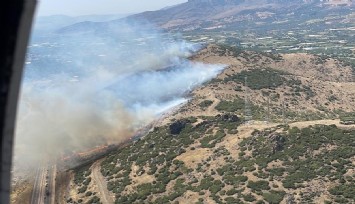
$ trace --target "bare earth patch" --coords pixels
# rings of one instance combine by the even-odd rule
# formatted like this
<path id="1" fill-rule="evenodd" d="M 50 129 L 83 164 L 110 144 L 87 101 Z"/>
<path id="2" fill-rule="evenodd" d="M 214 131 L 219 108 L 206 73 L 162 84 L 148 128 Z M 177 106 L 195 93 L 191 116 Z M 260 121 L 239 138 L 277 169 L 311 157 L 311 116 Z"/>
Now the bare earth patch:
<path id="1" fill-rule="evenodd" d="M 205 160 L 214 153 L 210 149 L 206 148 L 199 148 L 197 149 L 188 151 L 176 157 L 176 159 L 184 162 L 187 167 L 193 168 L 197 168 L 198 163 L 200 163 L 204 160 Z"/>
<path id="2" fill-rule="evenodd" d="M 154 181 L 155 179 L 154 175 L 149 175 L 146 173 L 144 173 L 140 175 L 139 174 L 138 169 L 139 171 L 139 166 L 138 166 L 134 164 L 132 166 L 132 170 L 129 176 L 132 180 L 132 184 L 131 187 L 134 188 L 136 186 L 146 183 L 150 183 Z M 147 172 L 146 170 L 145 172 Z"/>

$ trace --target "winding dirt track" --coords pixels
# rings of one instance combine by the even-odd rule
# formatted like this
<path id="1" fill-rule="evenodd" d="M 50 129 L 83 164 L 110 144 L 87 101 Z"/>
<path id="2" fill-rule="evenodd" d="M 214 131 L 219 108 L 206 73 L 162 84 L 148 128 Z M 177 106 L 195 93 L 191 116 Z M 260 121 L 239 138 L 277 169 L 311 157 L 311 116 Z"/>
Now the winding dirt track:
<path id="1" fill-rule="evenodd" d="M 355 128 L 355 125 L 346 125 L 340 124 L 340 120 L 338 119 L 334 120 L 321 120 L 309 121 L 305 121 L 290 123 L 290 127 L 294 127 L 303 128 L 307 127 L 311 125 L 321 124 L 324 125 L 336 125 L 338 128 L 351 129 Z"/>
<path id="2" fill-rule="evenodd" d="M 113 198 L 110 194 L 107 188 L 107 184 L 105 179 L 100 170 L 101 169 L 101 165 L 102 159 L 97 161 L 92 165 L 92 179 L 94 183 L 95 184 L 97 185 L 100 196 L 101 202 L 105 204 L 112 204 L 114 203 L 114 199 Z"/>

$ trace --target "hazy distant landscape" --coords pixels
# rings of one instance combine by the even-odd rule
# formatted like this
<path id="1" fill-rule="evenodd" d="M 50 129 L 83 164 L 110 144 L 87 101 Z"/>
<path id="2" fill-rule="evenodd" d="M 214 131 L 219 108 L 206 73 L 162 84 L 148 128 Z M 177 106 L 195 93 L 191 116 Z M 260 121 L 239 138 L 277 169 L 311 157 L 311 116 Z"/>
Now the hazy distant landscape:
<path id="1" fill-rule="evenodd" d="M 254 203 L 355 203 L 354 169 L 355 157 L 354 145 L 355 126 L 355 4 L 349 0 L 335 1 L 268 0 L 258 1 L 230 0 L 189 0 L 188 2 L 158 10 L 129 15 L 94 15 L 71 17 L 62 15 L 37 17 L 28 49 L 17 122 L 13 178 L 12 203 Z"/>

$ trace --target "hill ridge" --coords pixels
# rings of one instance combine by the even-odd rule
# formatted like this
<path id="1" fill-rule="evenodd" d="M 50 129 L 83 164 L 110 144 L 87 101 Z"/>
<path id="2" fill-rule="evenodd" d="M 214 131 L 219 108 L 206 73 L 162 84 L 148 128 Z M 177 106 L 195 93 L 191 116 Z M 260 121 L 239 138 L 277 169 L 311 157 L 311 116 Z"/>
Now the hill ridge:
<path id="1" fill-rule="evenodd" d="M 217 45 L 209 45 L 190 59 L 201 62 L 220 62 L 229 66 L 217 78 L 195 90 L 191 93 L 192 99 L 178 110 L 161 121 L 146 135 L 124 148 L 110 154 L 101 162 L 101 172 L 107 183 L 107 189 L 115 195 L 116 203 L 233 203 L 252 202 L 265 203 L 308 202 L 329 202 L 334 201 L 351 202 L 354 198 L 353 166 L 354 156 L 351 145 L 355 135 L 355 125 L 342 125 L 337 117 L 343 113 L 334 111 L 331 104 L 350 105 L 344 109 L 354 112 L 355 89 L 338 89 L 340 93 L 350 91 L 348 96 L 352 102 L 335 99 L 326 99 L 330 104 L 322 110 L 317 109 L 317 104 L 312 104 L 313 110 L 305 109 L 312 114 L 306 116 L 301 114 L 298 118 L 288 114 L 286 122 L 277 109 L 285 98 L 273 97 L 281 90 L 296 93 L 288 96 L 290 100 L 295 99 L 301 103 L 305 103 L 306 91 L 315 93 L 307 100 L 312 100 L 319 95 L 328 94 L 331 89 L 324 87 L 320 91 L 314 83 L 309 89 L 296 90 L 308 82 L 303 80 L 297 81 L 299 76 L 289 72 L 293 67 L 276 66 L 291 64 L 305 69 L 317 67 L 316 61 L 306 59 L 306 66 L 298 63 L 299 58 L 290 58 L 280 55 L 240 50 L 232 47 Z M 99 202 L 100 198 L 95 194 L 96 184 L 91 180 L 92 172 L 89 166 L 75 170 L 74 190 L 68 195 L 71 202 L 75 202 L 80 198 L 84 202 Z M 248 83 L 251 96 L 250 107 L 252 111 L 253 120 L 245 124 L 243 92 L 246 88 L 240 80 L 247 76 L 251 80 L 256 77 L 268 78 L 270 72 L 276 78 L 271 82 L 265 81 L 258 84 Z M 354 87 L 355 85 L 346 75 L 351 74 L 346 72 L 333 82 L 341 86 L 348 85 Z M 259 100 L 272 99 L 270 119 L 266 120 L 266 105 Z M 337 72 L 337 68 L 326 64 L 331 62 L 317 62 L 329 68 L 329 76 Z M 322 71 L 314 71 L 314 77 L 318 77 L 317 83 L 322 81 Z M 305 58 L 315 58 L 316 56 L 301 54 L 293 54 Z M 347 71 L 352 68 L 337 64 Z M 301 109 L 291 105 L 287 109 Z M 329 59 L 333 64 L 336 60 Z M 316 115 L 323 112 L 326 115 Z M 270 66 L 264 67 L 266 62 Z"/>

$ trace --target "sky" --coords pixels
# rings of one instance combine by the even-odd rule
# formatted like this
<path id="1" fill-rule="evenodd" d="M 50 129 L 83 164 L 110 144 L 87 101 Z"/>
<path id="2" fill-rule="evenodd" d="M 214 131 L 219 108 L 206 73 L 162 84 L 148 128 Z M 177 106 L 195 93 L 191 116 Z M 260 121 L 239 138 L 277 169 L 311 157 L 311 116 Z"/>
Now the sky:
<path id="1" fill-rule="evenodd" d="M 163 8 L 167 6 L 175 5 L 180 3 L 187 2 L 187 0 L 39 0 L 37 10 L 37 16 L 61 15 L 78 16 L 82 15 L 103 14 L 130 14 L 137 13 L 145 11 L 153 10 L 157 10 Z"/>

